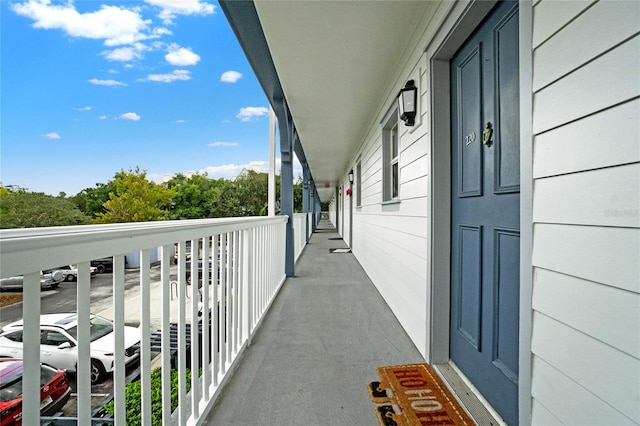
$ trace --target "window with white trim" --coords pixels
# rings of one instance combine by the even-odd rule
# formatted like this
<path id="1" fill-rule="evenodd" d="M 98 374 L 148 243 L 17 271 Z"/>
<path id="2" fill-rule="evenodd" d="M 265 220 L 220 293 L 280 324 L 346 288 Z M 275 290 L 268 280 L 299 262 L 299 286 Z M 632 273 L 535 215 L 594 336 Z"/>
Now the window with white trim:
<path id="1" fill-rule="evenodd" d="M 387 115 L 383 126 L 383 201 L 390 201 L 398 199 L 399 195 L 399 164 L 398 115 L 397 108 L 393 108 Z"/>

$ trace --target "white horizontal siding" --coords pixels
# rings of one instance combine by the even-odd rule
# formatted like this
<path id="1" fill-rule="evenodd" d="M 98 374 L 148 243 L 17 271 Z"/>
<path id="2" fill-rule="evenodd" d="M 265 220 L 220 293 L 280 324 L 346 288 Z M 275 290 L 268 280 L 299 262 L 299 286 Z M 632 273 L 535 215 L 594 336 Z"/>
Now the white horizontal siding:
<path id="1" fill-rule="evenodd" d="M 533 89 L 536 91 L 582 65 L 632 36 L 638 33 L 640 25 L 640 2 L 634 1 L 600 1 L 587 10 L 568 25 L 556 36 L 537 48 L 534 55 L 534 61 L 537 65 L 534 75 Z M 585 2 L 575 2 L 577 7 Z M 616 25 L 608 25 L 614 21 Z"/>
<path id="2" fill-rule="evenodd" d="M 542 1 L 535 4 L 533 35 L 533 130 L 534 134 L 533 255 L 534 276 L 532 302 L 533 317 L 532 424 L 640 424 L 640 127 L 638 123 L 640 112 L 640 2 L 625 1 L 573 2 Z"/>
<path id="3" fill-rule="evenodd" d="M 534 324 L 532 340 L 532 353 L 552 366 L 618 411 L 635 422 L 640 423 L 640 385 L 640 360 L 614 348 L 542 314 L 536 313 L 534 317 Z M 572 412 L 570 424 L 578 424 L 579 412 Z M 543 379 L 534 372 L 533 382 Z M 566 394 L 560 394 L 554 390 L 556 397 L 566 398 Z M 578 406 L 587 408 L 583 400 Z"/>
<path id="4" fill-rule="evenodd" d="M 627 291 L 551 271 L 538 268 L 535 274 L 535 285 L 536 289 L 533 299 L 533 309 L 550 317 L 555 318 L 568 326 L 587 334 L 640 360 L 640 294 Z"/>
<path id="5" fill-rule="evenodd" d="M 402 191 L 404 184 L 412 181 L 426 176 L 430 165 L 426 157 L 422 157 L 413 160 L 412 162 L 404 164 L 401 168 L 400 179 L 400 190 Z M 425 191 L 423 191 L 421 196 L 425 196 Z M 408 156 L 404 156 L 405 159 Z M 402 195 L 401 198 L 405 198 Z"/>
<path id="6" fill-rule="evenodd" d="M 542 177 L 593 169 L 640 161 L 640 145 L 638 137 L 638 117 L 640 117 L 640 98 L 631 101 L 571 123 L 535 137 L 534 162 L 534 178 Z"/>
<path id="7" fill-rule="evenodd" d="M 587 66 L 580 68 L 553 84 L 538 92 L 534 96 L 534 104 L 533 131 L 537 134 L 601 110 L 634 98 L 640 96 L 640 79 L 636 78 L 640 67 L 640 37 L 637 36 L 594 60 Z M 539 68 L 545 68 L 556 64 L 541 64 L 534 61 L 534 77 Z"/>
<path id="8" fill-rule="evenodd" d="M 614 425 L 619 426 L 636 424 L 635 422 L 614 408 L 602 399 L 590 392 L 586 388 L 540 358 L 534 357 L 533 366 L 534 379 L 532 383 L 532 394 L 535 400 L 532 412 L 532 425 Z M 601 369 L 600 374 L 607 374 L 607 369 Z M 563 395 L 559 399 L 557 395 Z"/>
<path id="9" fill-rule="evenodd" d="M 423 175 L 410 181 L 402 184 L 401 190 L 402 192 L 402 198 L 406 199 L 410 199 L 415 198 L 424 197 L 424 192 L 425 188 L 429 185 L 429 180 L 427 176 Z"/>
<path id="10" fill-rule="evenodd" d="M 534 235 L 533 266 L 555 271 L 603 284 L 634 292 L 640 294 L 640 229 L 548 224 L 534 224 Z"/>
<path id="11" fill-rule="evenodd" d="M 401 221 L 391 215 L 371 214 L 363 214 L 359 216 L 359 221 L 365 226 L 375 226 L 387 228 L 398 233 L 410 234 L 418 237 L 425 238 L 427 237 L 427 231 L 424 220 L 422 217 L 403 216 Z"/>
<path id="12" fill-rule="evenodd" d="M 538 399 L 535 399 L 532 401 L 531 424 L 534 425 L 557 426 L 564 425 L 561 421 L 550 412 L 547 408 L 542 405 Z"/>
<path id="13" fill-rule="evenodd" d="M 584 172 L 545 178 L 536 180 L 534 188 L 534 206 L 533 219 L 537 222 L 630 227 L 640 227 L 640 163 L 636 163 L 617 167 L 613 167 Z"/>
<path id="14" fill-rule="evenodd" d="M 559 1 L 547 0 L 539 3 L 534 9 L 534 20 L 535 24 L 533 36 L 533 48 L 537 47 L 571 21 L 585 9 L 589 7 L 595 0 L 571 1 Z"/>

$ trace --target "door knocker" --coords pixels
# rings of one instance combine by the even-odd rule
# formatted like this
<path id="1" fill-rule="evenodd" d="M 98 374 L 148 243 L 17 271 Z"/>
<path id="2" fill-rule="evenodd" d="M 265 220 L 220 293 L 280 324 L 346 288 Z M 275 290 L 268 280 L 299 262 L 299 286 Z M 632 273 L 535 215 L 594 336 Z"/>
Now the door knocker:
<path id="1" fill-rule="evenodd" d="M 483 144 L 489 147 L 491 146 L 492 142 L 493 128 L 491 123 L 487 121 L 485 129 L 483 131 Z"/>

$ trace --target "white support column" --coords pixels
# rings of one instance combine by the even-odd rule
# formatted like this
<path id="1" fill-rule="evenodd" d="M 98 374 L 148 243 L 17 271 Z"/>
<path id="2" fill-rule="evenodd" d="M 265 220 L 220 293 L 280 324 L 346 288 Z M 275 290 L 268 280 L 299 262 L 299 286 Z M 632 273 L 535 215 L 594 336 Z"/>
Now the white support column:
<path id="1" fill-rule="evenodd" d="M 268 189 L 268 216 L 275 216 L 276 212 L 275 210 L 276 186 L 275 171 L 276 149 L 276 123 L 277 119 L 272 107 L 270 107 L 269 112 L 269 166 Z"/>

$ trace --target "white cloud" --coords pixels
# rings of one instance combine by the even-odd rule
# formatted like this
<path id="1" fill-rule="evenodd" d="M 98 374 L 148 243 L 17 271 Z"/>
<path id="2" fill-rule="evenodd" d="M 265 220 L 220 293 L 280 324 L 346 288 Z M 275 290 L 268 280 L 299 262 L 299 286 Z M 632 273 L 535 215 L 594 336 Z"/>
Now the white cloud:
<path id="1" fill-rule="evenodd" d="M 200 174 L 207 173 L 207 176 L 212 179 L 223 178 L 230 179 L 234 178 L 244 169 L 251 170 L 251 164 L 256 162 L 251 162 L 244 164 L 229 164 L 217 166 L 210 166 L 206 168 L 198 171 Z"/>
<path id="2" fill-rule="evenodd" d="M 110 79 L 108 80 L 101 80 L 97 79 L 93 78 L 95 79 L 87 80 L 92 84 L 96 85 L 113 86 L 126 86 L 126 84 L 115 80 Z"/>
<path id="3" fill-rule="evenodd" d="M 86 106 L 84 107 L 74 107 L 73 109 L 77 111 L 90 111 L 94 108 L 91 106 Z"/>
<path id="4" fill-rule="evenodd" d="M 159 14 L 158 17 L 163 20 L 165 24 L 169 24 L 178 15 L 190 15 L 194 14 L 201 15 L 208 15 L 216 12 L 214 5 L 198 0 L 144 0 L 148 3 L 163 8 Z"/>
<path id="5" fill-rule="evenodd" d="M 235 116 L 244 122 L 251 121 L 252 118 L 267 115 L 269 114 L 269 109 L 265 107 L 245 107 L 240 109 L 239 113 Z"/>
<path id="6" fill-rule="evenodd" d="M 143 52 L 150 49 L 142 43 L 136 43 L 132 46 L 117 48 L 110 51 L 103 51 L 101 54 L 109 60 L 114 61 L 121 61 L 126 62 L 131 61 L 135 59 L 143 59 Z"/>
<path id="7" fill-rule="evenodd" d="M 224 72 L 221 76 L 220 81 L 222 82 L 229 83 L 233 83 L 237 82 L 241 77 L 242 79 L 242 74 L 236 71 L 231 70 Z"/>
<path id="8" fill-rule="evenodd" d="M 181 119 L 173 121 L 175 123 L 182 124 L 186 122 L 185 120 Z"/>
<path id="9" fill-rule="evenodd" d="M 61 137 L 58 133 L 54 132 L 50 132 L 50 133 L 45 134 L 44 133 L 43 138 L 50 139 L 61 139 Z"/>
<path id="10" fill-rule="evenodd" d="M 105 120 L 109 118 L 105 115 L 101 115 L 99 118 L 99 120 Z"/>
<path id="11" fill-rule="evenodd" d="M 94 12 L 80 13 L 76 10 L 71 1 L 58 5 L 52 5 L 50 0 L 29 0 L 23 3 L 11 4 L 11 9 L 18 14 L 29 18 L 36 22 L 32 25 L 36 28 L 49 29 L 59 29 L 74 37 L 80 37 L 94 39 L 105 39 L 105 45 L 113 46 L 131 43 L 148 38 L 144 33 L 151 21 L 142 19 L 138 8 L 130 8 L 102 5 L 100 9 Z"/>
<path id="12" fill-rule="evenodd" d="M 178 80 L 187 81 L 191 79 L 190 75 L 190 71 L 186 70 L 175 70 L 169 74 L 151 74 L 147 76 L 147 80 L 150 81 L 169 83 Z"/>
<path id="13" fill-rule="evenodd" d="M 168 47 L 169 52 L 164 58 L 171 64 L 177 66 L 189 66 L 197 64 L 200 60 L 200 56 L 193 52 L 188 48 L 181 47 L 174 43 Z"/>
<path id="14" fill-rule="evenodd" d="M 121 119 L 133 121 L 138 121 L 142 118 L 139 115 L 133 112 L 129 112 L 127 113 L 122 114 L 118 117 Z"/>
<path id="15" fill-rule="evenodd" d="M 209 143 L 208 146 L 213 147 L 236 147 L 240 145 L 236 142 L 232 142 L 216 141 L 217 142 Z"/>

